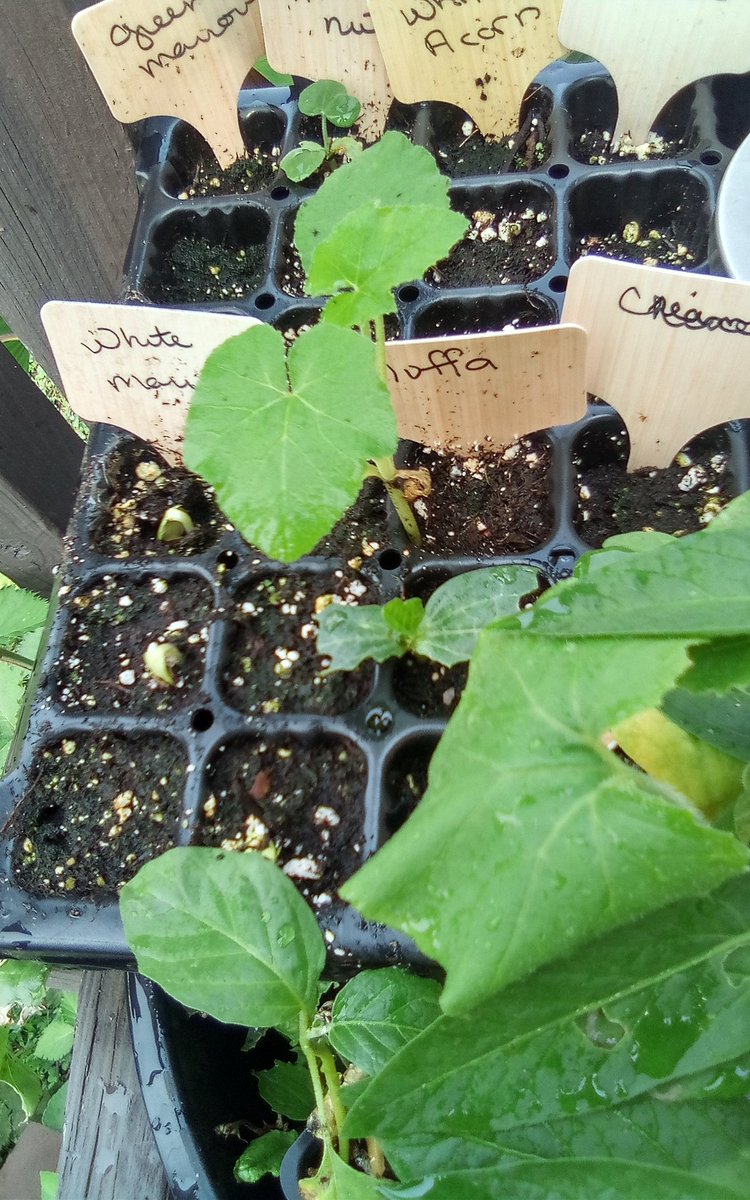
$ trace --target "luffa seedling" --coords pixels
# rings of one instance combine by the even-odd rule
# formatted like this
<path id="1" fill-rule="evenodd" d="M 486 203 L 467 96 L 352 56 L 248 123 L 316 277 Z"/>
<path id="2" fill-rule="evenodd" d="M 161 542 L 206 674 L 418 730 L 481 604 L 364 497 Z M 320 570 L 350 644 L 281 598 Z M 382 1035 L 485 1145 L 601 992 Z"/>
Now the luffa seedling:
<path id="1" fill-rule="evenodd" d="M 363 150 L 360 144 L 353 136 L 330 138 L 329 122 L 339 129 L 349 128 L 355 124 L 361 113 L 361 106 L 358 100 L 347 92 L 341 83 L 330 80 L 319 80 L 306 87 L 300 94 L 298 104 L 299 110 L 303 115 L 321 118 L 322 144 L 305 138 L 300 145 L 285 155 L 279 164 L 291 181 L 300 182 L 310 177 L 328 160 L 338 155 L 352 159 Z"/>
<path id="2" fill-rule="evenodd" d="M 481 630 L 493 621 L 516 611 L 523 597 L 538 590 L 538 578 L 535 570 L 520 565 L 471 571 L 451 579 L 437 588 L 425 605 L 420 598 L 403 599 L 395 598 L 384 605 L 329 605 L 318 614 L 318 653 L 331 659 L 329 670 L 353 670 L 368 658 L 380 662 L 409 653 L 431 659 L 449 667 L 469 660 Z"/>
<path id="3" fill-rule="evenodd" d="M 225 514 L 249 541 L 274 558 L 289 562 L 309 552 L 355 501 L 365 475 L 375 472 L 385 481 L 406 524 L 416 531 L 413 515 L 400 490 L 393 456 L 397 442 L 396 422 L 386 382 L 384 314 L 395 312 L 394 288 L 444 257 L 465 232 L 467 220 L 450 209 L 447 183 L 427 151 L 412 145 L 402 134 L 387 133 L 379 143 L 331 175 L 298 215 L 294 237 L 312 294 L 329 296 L 320 324 L 300 335 L 287 352 L 282 334 L 267 326 L 256 326 L 220 346 L 206 361 L 189 413 L 184 450 L 186 465 L 213 484 Z"/>

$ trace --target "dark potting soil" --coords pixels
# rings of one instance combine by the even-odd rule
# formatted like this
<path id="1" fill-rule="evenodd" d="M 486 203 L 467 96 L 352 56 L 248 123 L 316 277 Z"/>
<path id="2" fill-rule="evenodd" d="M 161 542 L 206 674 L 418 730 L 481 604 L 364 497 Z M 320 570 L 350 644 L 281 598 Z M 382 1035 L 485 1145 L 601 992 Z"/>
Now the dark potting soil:
<path id="1" fill-rule="evenodd" d="M 121 884 L 134 876 L 142 864 L 175 845 L 187 764 L 183 750 L 174 739 L 153 735 L 128 738 L 107 733 L 75 734 L 39 752 L 31 766 L 28 792 L 15 812 L 9 827 L 14 839 L 12 868 L 20 886 L 34 896 L 69 895 L 84 898 L 111 897 Z"/>
<path id="2" fill-rule="evenodd" d="M 599 130 L 585 130 L 572 146 L 572 157 L 580 162 L 595 165 L 603 165 L 611 163 L 678 159 L 686 154 L 691 148 L 684 139 L 667 140 L 658 135 L 653 135 L 644 143 L 635 145 L 626 134 L 617 142 L 613 142 L 611 132 Z"/>
<path id="3" fill-rule="evenodd" d="M 178 239 L 170 249 L 166 251 L 158 275 L 147 287 L 148 298 L 168 304 L 192 302 L 223 301 L 240 299 L 257 290 L 264 278 L 265 245 L 261 244 L 249 244 L 240 248 L 214 243 L 200 236 L 187 235 Z"/>
<path id="4" fill-rule="evenodd" d="M 555 258 L 550 211 L 538 203 L 503 205 L 499 210 L 478 208 L 467 214 L 471 222 L 471 228 L 449 256 L 427 272 L 425 280 L 439 287 L 491 287 L 512 283 L 525 284 L 542 277 L 550 268 Z"/>
<path id="5" fill-rule="evenodd" d="M 256 192 L 268 187 L 278 172 L 278 162 L 281 146 L 277 143 L 253 148 L 246 157 L 238 160 L 225 169 L 221 168 L 215 159 L 204 159 L 197 163 L 192 183 L 177 195 L 180 200 L 199 196 L 228 195 Z"/>
<path id="6" fill-rule="evenodd" d="M 103 485 L 98 499 L 103 512 L 92 531 L 91 540 L 96 551 L 116 559 L 162 556 L 188 556 L 199 553 L 216 543 L 223 532 L 231 528 L 215 503 L 213 490 L 186 469 L 168 466 L 153 448 L 140 441 L 128 439 L 119 445 L 108 458 L 103 471 Z M 157 533 L 165 512 L 172 507 L 181 507 L 189 514 L 195 529 L 176 541 L 166 542 L 158 540 Z"/>
<path id="7" fill-rule="evenodd" d="M 692 462 L 686 455 L 680 456 L 682 466 L 677 461 L 667 468 L 655 469 L 646 468 L 627 474 L 624 462 L 612 462 L 585 468 L 578 473 L 579 508 L 575 523 L 580 536 L 592 546 L 600 546 L 606 538 L 621 533 L 645 529 L 680 535 L 700 530 L 732 497 L 726 474 L 726 457 L 720 453 L 702 455 Z"/>
<path id="8" fill-rule="evenodd" d="M 317 544 L 311 553 L 321 556 L 338 556 L 346 559 L 351 568 L 358 571 L 363 561 L 372 557 L 388 546 L 388 505 L 384 486 L 380 480 L 373 478 L 365 481 L 356 502 L 335 525 L 332 531 Z"/>
<path id="9" fill-rule="evenodd" d="M 390 837 L 401 827 L 416 808 L 427 790 L 429 765 L 435 748 L 433 743 L 425 741 L 407 743 L 394 757 L 386 769 L 385 776 L 386 800 L 384 808 L 385 831 Z"/>
<path id="10" fill-rule="evenodd" d="M 197 836 L 199 843 L 234 851 L 257 850 L 271 855 L 317 909 L 331 903 L 339 886 L 361 866 L 364 848 L 364 797 L 367 775 L 366 760 L 353 744 L 342 739 L 307 743 L 290 740 L 279 742 L 238 741 L 221 748 L 208 769 L 209 792 L 203 803 L 203 820 Z"/>
<path id="11" fill-rule="evenodd" d="M 435 154 L 438 164 L 443 172 L 456 179 L 476 175 L 487 175 L 530 170 L 543 164 L 549 158 L 550 148 L 548 124 L 551 106 L 547 104 L 530 108 L 520 129 L 508 136 L 495 140 L 483 136 L 470 117 L 457 111 L 451 106 L 443 118 L 438 114 L 435 121 L 441 129 L 437 138 Z"/>
<path id="12" fill-rule="evenodd" d="M 287 294 L 298 298 L 306 296 L 305 285 L 305 274 L 298 251 L 292 240 L 289 239 L 283 258 L 280 276 L 278 282 L 281 289 Z"/>
<path id="13" fill-rule="evenodd" d="M 204 581 L 190 576 L 169 580 L 156 576 L 131 581 L 104 575 L 98 582 L 66 600 L 70 615 L 61 653 L 55 664 L 51 687 L 52 694 L 69 711 L 114 710 L 136 712 L 170 712 L 189 703 L 195 690 L 200 686 L 213 601 L 211 590 Z M 152 642 L 161 647 L 174 647 L 180 654 L 179 662 L 171 664 L 172 686 L 156 677 L 145 667 L 144 654 Z"/>
<path id="14" fill-rule="evenodd" d="M 455 710 L 467 681 L 469 664 L 463 663 L 450 667 L 409 654 L 397 660 L 394 664 L 392 683 L 397 700 L 408 711 L 423 718 L 447 717 Z"/>
<path id="15" fill-rule="evenodd" d="M 706 232 L 698 226 L 687 232 L 685 222 L 676 220 L 646 228 L 634 220 L 624 224 L 622 231 L 600 235 L 592 234 L 580 239 L 575 248 L 577 259 L 591 254 L 624 261 L 630 261 L 649 266 L 669 266 L 687 270 L 706 257 Z"/>
<path id="16" fill-rule="evenodd" d="M 327 661 L 316 653 L 316 613 L 336 599 L 345 603 L 356 604 L 374 601 L 369 584 L 352 573 L 339 570 L 325 575 L 282 574 L 254 579 L 238 597 L 233 614 L 233 627 L 228 658 L 222 674 L 223 691 L 227 702 L 241 711 L 251 713 L 297 712 L 336 715 L 354 707 L 364 699 L 372 687 L 373 673 L 371 667 L 362 667 L 356 671 L 322 674 Z"/>
<path id="17" fill-rule="evenodd" d="M 525 438 L 497 454 L 477 452 L 465 458 L 423 448 L 408 456 L 407 467 L 427 467 L 432 479 L 432 494 L 415 501 L 413 507 L 422 534 L 424 549 L 431 552 L 488 555 L 525 552 L 544 543 L 552 532 L 553 518 L 550 491 L 551 452 L 543 437 Z"/>

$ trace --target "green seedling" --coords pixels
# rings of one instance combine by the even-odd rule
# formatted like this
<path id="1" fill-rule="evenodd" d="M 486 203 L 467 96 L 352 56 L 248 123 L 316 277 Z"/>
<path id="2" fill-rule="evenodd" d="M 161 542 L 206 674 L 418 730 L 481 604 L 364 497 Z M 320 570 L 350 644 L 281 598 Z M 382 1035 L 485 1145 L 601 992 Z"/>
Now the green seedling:
<path id="1" fill-rule="evenodd" d="M 168 543 L 180 540 L 191 533 L 195 528 L 194 523 L 188 512 L 182 506 L 171 506 L 163 514 L 157 530 L 157 540 Z"/>
<path id="2" fill-rule="evenodd" d="M 396 421 L 386 381 L 384 314 L 396 312 L 393 289 L 444 257 L 467 229 L 466 219 L 450 210 L 447 181 L 427 151 L 411 144 L 402 134 L 388 133 L 374 146 L 330 176 L 297 217 L 295 237 L 311 294 L 329 295 L 320 324 L 302 333 L 288 350 L 280 332 L 258 324 L 220 346 L 206 359 L 189 412 L 184 450 L 186 465 L 212 483 L 225 514 L 247 539 L 271 557 L 288 562 L 308 553 L 355 501 L 365 477 L 376 472 L 385 482 L 409 533 L 416 542 L 419 532 L 400 483 L 405 475 L 413 483 L 413 472 L 399 472 L 392 461 L 397 443 Z"/>
<path id="3" fill-rule="evenodd" d="M 325 162 L 337 156 L 351 159 L 363 151 L 360 143 L 352 136 L 330 138 L 329 123 L 338 128 L 349 128 L 356 123 L 361 113 L 361 103 L 348 93 L 342 84 L 331 80 L 320 80 L 308 86 L 299 95 L 299 110 L 304 115 L 321 118 L 322 144 L 309 140 L 302 140 L 299 146 L 284 156 L 279 164 L 292 182 L 300 182 L 308 178 L 321 168 Z"/>
<path id="4" fill-rule="evenodd" d="M 425 605 L 420 598 L 402 599 L 396 598 L 383 605 L 329 605 L 316 616 L 319 629 L 317 641 L 318 653 L 331 659 L 329 671 L 353 670 L 368 658 L 380 663 L 411 652 L 449 667 L 468 660 L 472 655 L 481 630 L 493 621 L 516 611 L 523 597 L 538 590 L 538 575 L 532 568 L 518 566 L 480 569 L 457 576 L 438 587 Z"/>

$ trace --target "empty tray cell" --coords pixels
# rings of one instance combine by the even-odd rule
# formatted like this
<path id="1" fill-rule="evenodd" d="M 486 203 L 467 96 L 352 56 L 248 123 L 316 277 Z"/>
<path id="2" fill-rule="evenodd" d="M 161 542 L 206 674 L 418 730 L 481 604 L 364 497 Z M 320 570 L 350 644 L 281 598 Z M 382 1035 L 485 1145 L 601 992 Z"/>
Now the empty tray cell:
<path id="1" fill-rule="evenodd" d="M 168 304 L 181 303 L 236 302 L 258 289 L 264 280 L 266 251 L 270 228 L 269 218 L 261 207 L 251 204 L 242 204 L 229 213 L 214 209 L 204 215 L 191 211 L 177 212 L 166 218 L 154 233 L 152 253 L 142 287 L 147 298 Z"/>
<path id="2" fill-rule="evenodd" d="M 269 188 L 278 172 L 278 166 L 286 123 L 282 111 L 268 107 L 251 109 L 241 122 L 247 155 L 233 163 L 228 169 L 222 169 L 208 146 L 198 133 L 189 126 L 181 124 L 172 143 L 165 183 L 170 193 L 182 199 L 220 195 L 260 192 Z"/>
<path id="3" fill-rule="evenodd" d="M 683 89 L 668 103 L 656 119 L 652 133 L 646 141 L 635 145 L 627 132 L 616 142 L 612 141 L 618 107 L 615 85 L 609 74 L 583 79 L 568 92 L 567 101 L 571 130 L 570 155 L 578 161 L 589 164 L 602 164 L 614 162 L 663 160 L 684 157 L 696 143 L 698 136 L 693 109 L 695 90 L 693 84 Z"/>
<path id="4" fill-rule="evenodd" d="M 413 506 L 423 539 L 423 549 L 431 553 L 459 553 L 483 556 L 522 553 L 542 545 L 551 534 L 554 522 L 551 498 L 551 454 L 547 440 L 542 435 L 524 439 L 496 452 L 481 451 L 464 458 L 440 451 L 417 447 L 408 456 L 407 467 L 426 467 L 431 477 L 432 489 L 429 495 L 415 501 Z"/>
<path id="5" fill-rule="evenodd" d="M 575 259 L 591 254 L 654 266 L 667 266 L 685 269 L 694 268 L 706 259 L 711 208 L 707 187 L 703 179 L 688 167 L 666 167 L 662 170 L 647 171 L 635 170 L 629 173 L 602 173 L 576 184 L 571 193 L 571 234 L 573 243 L 571 257 Z"/>
<path id="6" fill-rule="evenodd" d="M 440 288 L 475 288 L 527 283 L 546 274 L 555 259 L 553 224 L 555 199 L 551 191 L 541 185 L 519 183 L 500 188 L 487 187 L 454 190 L 451 199 L 453 208 L 465 214 L 471 223 L 470 229 L 450 255 L 427 273 L 426 281 Z"/>
<path id="7" fill-rule="evenodd" d="M 415 736 L 398 748 L 386 766 L 384 776 L 384 793 L 381 820 L 381 835 L 384 840 L 395 834 L 416 808 L 427 789 L 429 764 L 437 743 L 433 737 Z"/>
<path id="8" fill-rule="evenodd" d="M 715 106 L 716 131 L 719 142 L 735 151 L 750 133 L 750 73 L 738 75 L 718 75 L 712 81 L 712 90 Z"/>
<path id="9" fill-rule="evenodd" d="M 182 468 L 167 465 L 154 449 L 139 440 L 129 438 L 119 443 L 104 462 L 99 465 L 96 491 L 98 515 L 90 533 L 92 546 L 100 553 L 119 560 L 135 557 L 190 556 L 204 551 L 217 543 L 223 532 L 231 528 L 215 502 L 213 491 L 197 477 Z M 174 508 L 181 510 L 181 521 L 172 522 L 167 540 L 158 536 L 166 515 Z"/>
<path id="10" fill-rule="evenodd" d="M 339 886 L 360 867 L 365 851 L 364 823 L 367 764 L 360 750 L 347 739 L 322 737 L 315 740 L 299 740 L 290 737 L 279 741 L 238 739 L 219 747 L 207 770 L 201 822 L 195 839 L 201 844 L 237 851 L 257 850 L 274 859 L 318 909 L 331 903 Z"/>
<path id="11" fill-rule="evenodd" d="M 187 764 L 181 745 L 170 737 L 139 734 L 131 738 L 102 732 L 91 734 L 73 733 L 37 752 L 29 771 L 29 789 L 11 821 L 13 871 L 19 885 L 34 896 L 58 896 L 92 898 L 110 897 L 146 862 L 175 845 Z"/>
<path id="12" fill-rule="evenodd" d="M 484 137 L 468 114 L 453 105 L 438 103 L 431 105 L 432 127 L 431 148 L 442 171 L 454 178 L 474 176 L 488 176 L 531 170 L 544 164 L 550 155 L 549 119 L 552 107 L 552 99 L 548 89 L 537 86 L 527 96 L 522 107 L 519 128 L 512 134 L 496 140 Z"/>
<path id="13" fill-rule="evenodd" d="M 101 710 L 140 713 L 167 713 L 191 703 L 202 681 L 204 658 L 213 606 L 212 588 L 200 577 L 184 575 L 166 579 L 158 575 L 135 577 L 106 575 L 63 599 L 68 615 L 61 651 L 51 668 L 50 694 L 69 713 Z"/>
<path id="14" fill-rule="evenodd" d="M 350 570 L 323 574 L 286 573 L 256 577 L 238 595 L 232 614 L 232 628 L 222 677 L 225 700 L 234 707 L 251 714 L 284 712 L 338 714 L 354 707 L 366 697 L 372 687 L 373 671 L 365 666 L 356 671 L 325 674 L 326 660 L 318 656 L 316 614 L 331 603 L 359 604 L 376 602 L 378 598 L 371 585 Z"/>
<path id="15" fill-rule="evenodd" d="M 532 291 L 511 294 L 438 300 L 426 307 L 414 320 L 414 337 L 423 338 L 470 334 L 489 331 L 493 332 L 542 326 L 554 323 L 557 319 L 557 314 L 549 301 Z"/>
<path id="16" fill-rule="evenodd" d="M 631 473 L 626 470 L 627 436 L 618 417 L 599 421 L 580 435 L 574 447 L 577 501 L 574 523 L 578 534 L 592 546 L 600 546 L 607 537 L 636 530 L 651 529 L 678 535 L 697 531 L 708 523 L 734 495 L 734 482 L 728 468 L 729 444 L 725 428 L 712 430 L 695 438 L 667 468 L 643 468 Z"/>

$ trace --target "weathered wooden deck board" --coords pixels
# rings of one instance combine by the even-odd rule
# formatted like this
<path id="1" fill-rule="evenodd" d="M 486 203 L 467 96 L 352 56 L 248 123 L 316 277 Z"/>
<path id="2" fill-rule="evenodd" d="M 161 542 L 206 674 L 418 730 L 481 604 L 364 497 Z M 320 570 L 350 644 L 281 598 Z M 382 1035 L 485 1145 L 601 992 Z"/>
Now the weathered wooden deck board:
<path id="1" fill-rule="evenodd" d="M 135 1069 L 128 1022 L 125 974 L 112 972 L 85 972 L 79 995 L 79 1016 L 74 1048 L 60 1166 L 60 1186 L 58 1200 L 170 1200 L 170 1193 L 145 1111 Z"/>

